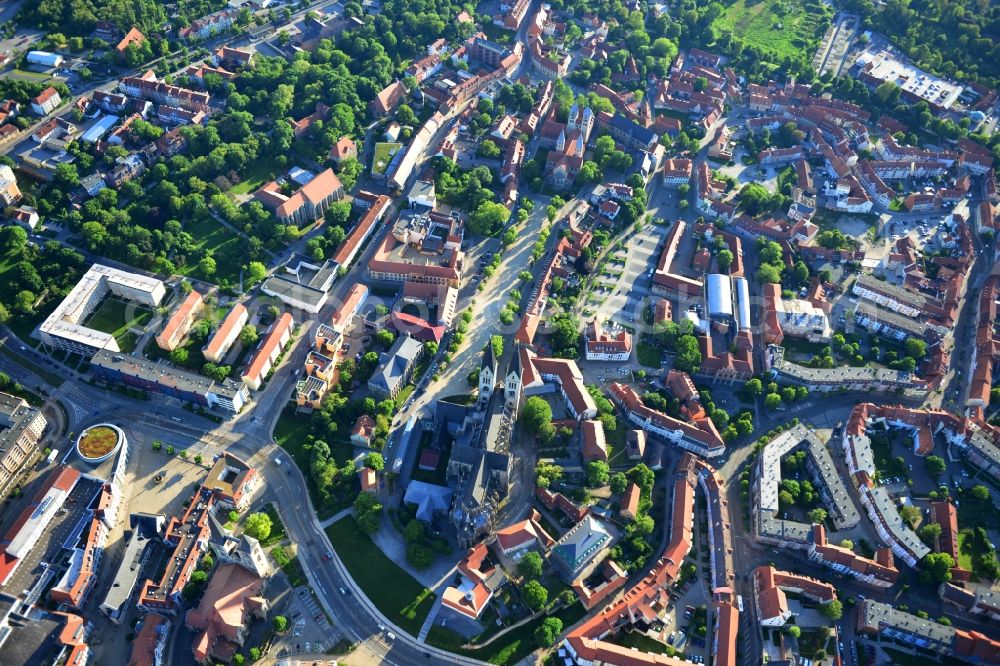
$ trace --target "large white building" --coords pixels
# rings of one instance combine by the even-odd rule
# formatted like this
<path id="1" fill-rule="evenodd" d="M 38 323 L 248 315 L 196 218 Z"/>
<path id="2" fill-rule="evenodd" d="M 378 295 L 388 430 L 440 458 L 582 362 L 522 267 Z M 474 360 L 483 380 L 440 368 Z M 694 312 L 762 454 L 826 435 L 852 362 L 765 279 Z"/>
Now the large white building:
<path id="1" fill-rule="evenodd" d="M 125 271 L 99 264 L 94 264 L 60 304 L 38 328 L 42 342 L 51 347 L 73 353 L 90 354 L 103 349 L 114 352 L 121 351 L 113 335 L 83 326 L 83 322 L 108 293 L 152 307 L 159 305 L 165 295 L 165 286 L 159 279 Z"/>

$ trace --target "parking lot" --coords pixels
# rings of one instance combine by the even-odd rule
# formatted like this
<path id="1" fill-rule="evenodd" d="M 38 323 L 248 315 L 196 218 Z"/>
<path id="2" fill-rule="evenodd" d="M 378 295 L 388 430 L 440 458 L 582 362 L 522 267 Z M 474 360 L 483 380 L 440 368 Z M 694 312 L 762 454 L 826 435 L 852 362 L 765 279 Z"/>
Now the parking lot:
<path id="1" fill-rule="evenodd" d="M 648 302 L 651 277 L 650 272 L 656 268 L 661 248 L 659 244 L 666 232 L 666 227 L 648 224 L 641 231 L 630 236 L 623 244 L 622 248 L 609 253 L 603 274 L 595 276 L 594 287 L 584 304 L 583 314 L 588 320 L 596 317 L 602 322 L 610 321 L 633 328 L 642 321 L 642 315 Z"/>
<path id="2" fill-rule="evenodd" d="M 341 640 L 342 636 L 328 621 L 311 591 L 307 586 L 301 586 L 281 593 L 275 601 L 274 607 L 289 620 L 290 630 L 283 636 L 275 638 L 275 646 L 278 656 L 290 656 L 298 654 L 307 654 L 324 653 L 331 647 Z"/>

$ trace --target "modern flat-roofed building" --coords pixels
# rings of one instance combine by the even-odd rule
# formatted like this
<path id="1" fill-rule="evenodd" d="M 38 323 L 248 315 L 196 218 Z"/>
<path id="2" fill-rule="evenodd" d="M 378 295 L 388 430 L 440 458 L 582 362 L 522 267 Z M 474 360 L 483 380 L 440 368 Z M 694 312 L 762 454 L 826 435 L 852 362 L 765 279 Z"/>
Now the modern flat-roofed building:
<path id="1" fill-rule="evenodd" d="M 45 320 L 38 329 L 42 342 L 51 347 L 65 351 L 87 355 L 99 350 L 114 352 L 120 351 L 114 336 L 85 326 L 83 323 L 108 293 L 152 307 L 159 305 L 165 294 L 165 286 L 159 279 L 125 271 L 95 263 L 51 314 Z"/>
<path id="2" fill-rule="evenodd" d="M 249 318 L 248 311 L 244 305 L 237 303 L 229 311 L 202 351 L 206 360 L 215 363 L 220 363 L 241 333 Z"/>
<path id="3" fill-rule="evenodd" d="M 21 473 L 31 461 L 38 448 L 38 443 L 48 423 L 39 409 L 32 407 L 22 398 L 4 393 L 0 393 L 0 498 L 5 497 Z"/>
<path id="4" fill-rule="evenodd" d="M 43 610 L 37 606 L 26 609 L 21 601 L 10 595 L 0 595 L 0 659 L 4 665 L 31 666 L 46 666 L 52 664 L 63 666 L 83 666 L 92 662 L 90 650 L 87 640 L 89 625 L 80 615 Z"/>
<path id="5" fill-rule="evenodd" d="M 286 312 L 278 318 L 254 355 L 242 377 L 247 386 L 254 390 L 258 390 L 292 334 L 293 322 L 292 316 Z"/>
<path id="6" fill-rule="evenodd" d="M 186 297 L 167 321 L 163 329 L 156 337 L 156 341 L 160 348 L 170 352 L 176 349 L 190 330 L 198 313 L 204 308 L 203 296 L 193 289 Z"/>
<path id="7" fill-rule="evenodd" d="M 334 261 L 328 260 L 317 262 L 300 255 L 293 255 L 285 265 L 283 271 L 276 272 L 265 280 L 261 287 L 261 291 L 280 300 L 291 307 L 303 310 L 312 314 L 318 313 L 327 301 L 330 289 L 337 276 L 338 265 Z"/>
<path id="8" fill-rule="evenodd" d="M 130 519 L 130 530 L 126 533 L 127 539 L 125 550 L 114 578 L 113 582 L 99 608 L 115 625 L 121 623 L 136 590 L 142 570 L 148 562 L 152 552 L 149 546 L 162 532 L 166 521 L 163 515 L 143 514 L 131 514 Z"/>
<path id="9" fill-rule="evenodd" d="M 0 539 L 0 585 L 6 584 L 38 542 L 41 536 L 66 502 L 81 476 L 80 472 L 63 464 L 50 471 L 33 495 L 31 502 L 26 506 Z"/>
<path id="10" fill-rule="evenodd" d="M 122 384 L 134 388 L 164 395 L 209 408 L 215 408 L 232 413 L 238 413 L 249 399 L 248 389 L 243 382 L 227 378 L 224 382 L 216 382 L 201 375 L 189 372 L 161 363 L 109 351 L 103 349 L 94 355 L 90 362 L 96 378 L 109 383 Z"/>

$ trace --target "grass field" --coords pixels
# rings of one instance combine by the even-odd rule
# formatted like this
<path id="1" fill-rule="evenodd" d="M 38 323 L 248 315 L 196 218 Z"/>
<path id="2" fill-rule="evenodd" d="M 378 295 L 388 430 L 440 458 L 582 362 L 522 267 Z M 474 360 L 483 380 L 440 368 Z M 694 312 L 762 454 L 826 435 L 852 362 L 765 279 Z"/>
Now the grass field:
<path id="1" fill-rule="evenodd" d="M 397 142 L 380 142 L 375 144 L 373 157 L 372 174 L 384 174 L 395 152 L 402 148 L 402 144 Z"/>
<path id="2" fill-rule="evenodd" d="M 746 46 L 753 46 L 767 52 L 778 59 L 789 57 L 795 58 L 805 50 L 809 51 L 810 58 L 830 21 L 832 11 L 818 2 L 794 0 L 738 0 L 726 8 L 713 24 L 717 32 L 725 31 L 742 40 Z"/>
<path id="3" fill-rule="evenodd" d="M 380 550 L 369 537 L 358 529 L 353 517 L 348 516 L 332 524 L 326 531 L 330 541 L 347 568 L 352 578 L 381 612 L 393 622 L 414 636 L 418 634 L 433 604 L 435 597 L 434 593 L 421 585 Z"/>
<path id="4" fill-rule="evenodd" d="M 142 329 L 151 319 L 153 315 L 152 311 L 133 302 L 121 300 L 116 298 L 106 298 L 90 316 L 85 323 L 90 328 L 113 335 L 118 343 L 121 350 L 125 352 L 130 352 L 134 350 L 138 336 L 128 330 L 133 327 Z"/>
<path id="5" fill-rule="evenodd" d="M 210 251 L 216 262 L 216 273 L 209 280 L 215 282 L 226 280 L 234 284 L 239 278 L 240 270 L 245 261 L 243 240 L 235 233 L 207 213 L 197 219 L 188 220 L 183 223 L 184 230 L 191 234 L 197 241 L 197 249 Z M 197 263 L 178 267 L 177 272 L 183 275 L 194 275 L 197 271 Z"/>
<path id="6" fill-rule="evenodd" d="M 636 348 L 637 359 L 641 366 L 652 368 L 660 368 L 662 355 L 663 353 L 661 348 L 645 343 L 639 343 Z"/>

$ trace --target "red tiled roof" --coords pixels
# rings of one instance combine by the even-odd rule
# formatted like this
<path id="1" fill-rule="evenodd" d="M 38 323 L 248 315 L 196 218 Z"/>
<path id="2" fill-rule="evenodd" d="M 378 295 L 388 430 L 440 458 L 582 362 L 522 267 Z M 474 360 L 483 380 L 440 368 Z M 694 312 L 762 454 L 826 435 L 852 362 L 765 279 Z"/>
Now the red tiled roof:
<path id="1" fill-rule="evenodd" d="M 608 457 L 604 430 L 601 422 L 596 420 L 584 420 L 581 425 L 582 429 L 583 446 L 582 455 L 584 461 L 587 462 L 597 460 L 607 461 Z"/>
<path id="2" fill-rule="evenodd" d="M 132 44 L 141 45 L 146 39 L 142 32 L 135 27 L 132 27 L 122 40 L 117 45 L 115 50 L 119 53 L 124 53 L 127 48 Z"/>
<path id="3" fill-rule="evenodd" d="M 233 306 L 209 341 L 205 349 L 206 354 L 216 354 L 220 352 L 232 334 L 234 328 L 242 322 L 247 314 L 247 308 L 243 305 L 238 303 Z"/>
<path id="4" fill-rule="evenodd" d="M 638 513 L 641 496 L 641 490 L 635 482 L 631 482 L 627 488 L 621 500 L 621 505 L 620 512 L 627 513 L 632 517 L 636 517 Z"/>
<path id="5" fill-rule="evenodd" d="M 243 377 L 259 378 L 265 366 L 270 363 L 272 355 L 281 343 L 282 336 L 291 329 L 293 322 L 291 314 L 286 312 L 282 314 L 255 354 Z"/>

